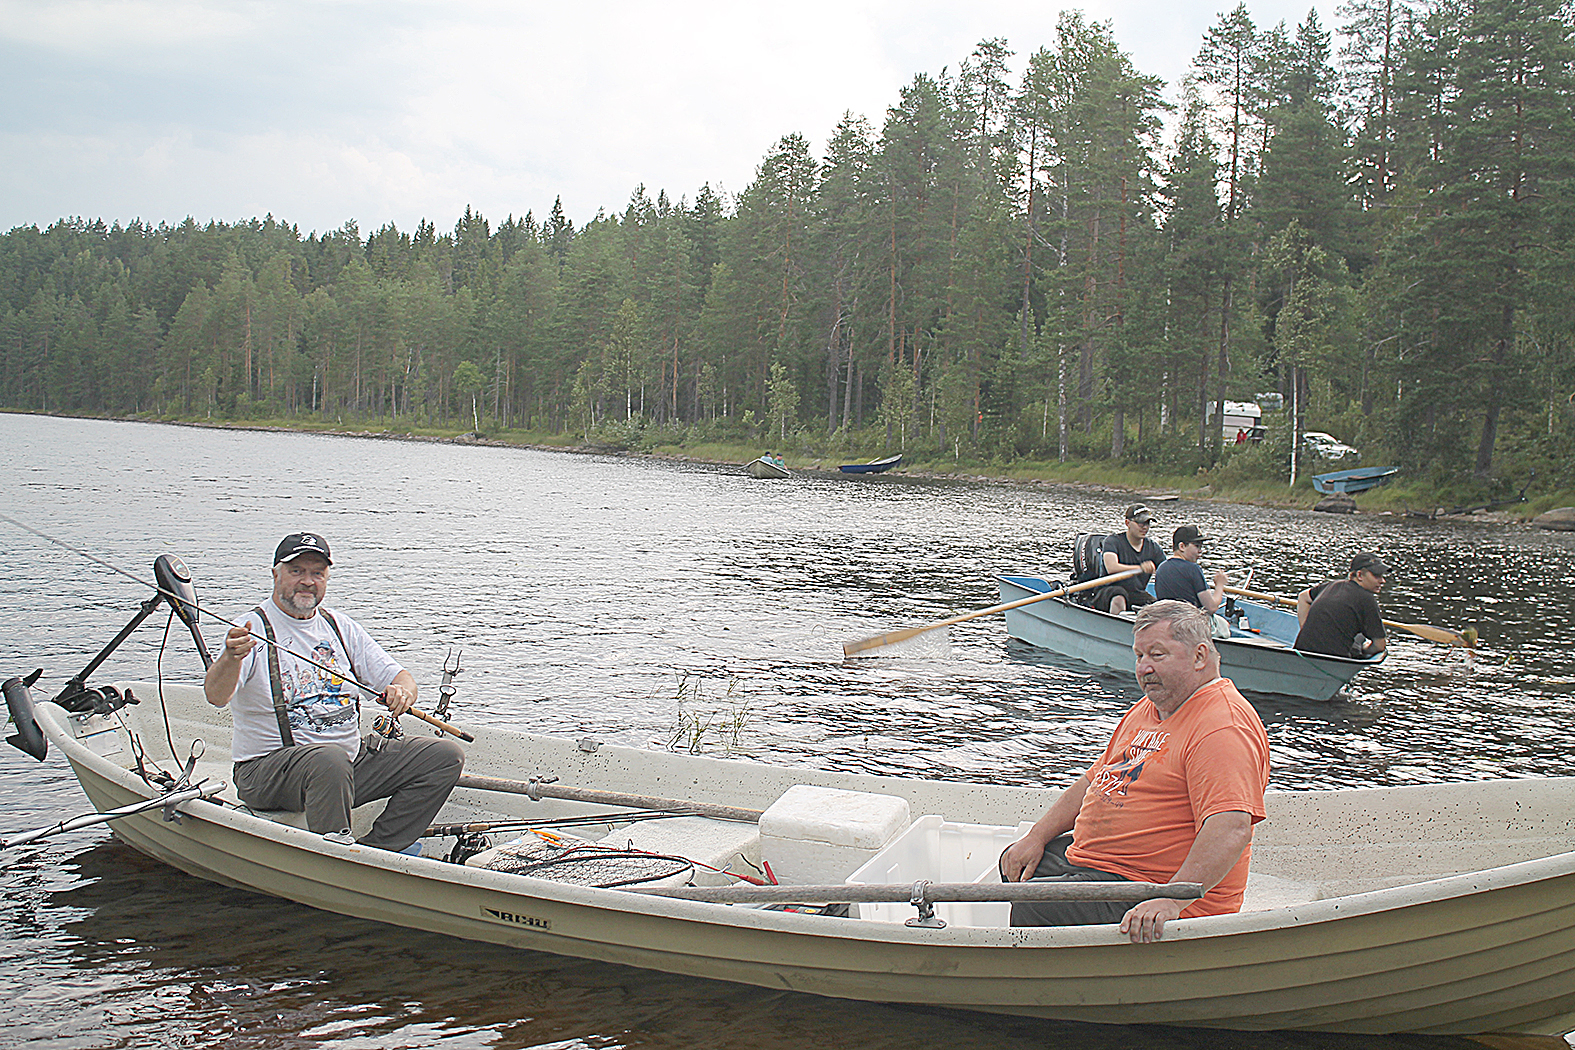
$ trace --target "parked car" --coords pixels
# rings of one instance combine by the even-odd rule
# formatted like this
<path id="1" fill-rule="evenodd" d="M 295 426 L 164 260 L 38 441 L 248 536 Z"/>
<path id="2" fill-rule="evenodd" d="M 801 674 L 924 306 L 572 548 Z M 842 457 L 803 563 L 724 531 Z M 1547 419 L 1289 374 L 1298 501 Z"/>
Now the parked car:
<path id="1" fill-rule="evenodd" d="M 1332 462 L 1344 463 L 1354 467 L 1362 456 L 1358 450 L 1337 440 L 1330 433 L 1310 431 L 1302 434 L 1303 451 L 1316 458 Z"/>

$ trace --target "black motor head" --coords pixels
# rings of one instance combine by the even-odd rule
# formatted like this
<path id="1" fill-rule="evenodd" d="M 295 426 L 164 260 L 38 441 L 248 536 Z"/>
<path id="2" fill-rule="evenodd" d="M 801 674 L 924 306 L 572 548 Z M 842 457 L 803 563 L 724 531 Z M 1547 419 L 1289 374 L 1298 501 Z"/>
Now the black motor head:
<path id="1" fill-rule="evenodd" d="M 198 623 L 199 611 L 196 605 L 195 590 L 189 570 L 181 559 L 172 555 L 166 554 L 158 557 L 153 566 L 155 578 L 158 587 L 170 603 L 176 614 L 188 627 L 194 627 Z"/>

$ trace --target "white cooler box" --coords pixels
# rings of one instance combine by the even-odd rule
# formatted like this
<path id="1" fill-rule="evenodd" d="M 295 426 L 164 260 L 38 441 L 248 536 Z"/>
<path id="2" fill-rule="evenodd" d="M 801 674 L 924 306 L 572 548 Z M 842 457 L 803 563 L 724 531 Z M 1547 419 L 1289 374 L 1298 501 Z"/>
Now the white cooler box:
<path id="1" fill-rule="evenodd" d="M 1032 821 L 1013 826 L 984 825 L 948 822 L 938 815 L 924 815 L 913 822 L 910 827 L 846 880 L 849 884 L 912 884 L 921 879 L 936 883 L 999 882 L 998 859 L 1005 848 L 1022 837 L 1032 826 Z M 1010 903 L 1004 902 L 954 902 L 935 905 L 936 915 L 952 926 L 1009 926 Z M 907 902 L 856 904 L 861 919 L 902 923 L 917 915 L 917 910 Z"/>

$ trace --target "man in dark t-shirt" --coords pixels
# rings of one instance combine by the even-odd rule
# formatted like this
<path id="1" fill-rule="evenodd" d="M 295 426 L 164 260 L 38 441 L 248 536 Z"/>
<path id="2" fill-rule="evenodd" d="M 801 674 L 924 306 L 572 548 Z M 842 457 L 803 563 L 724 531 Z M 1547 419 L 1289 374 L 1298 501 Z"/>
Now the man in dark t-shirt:
<path id="1" fill-rule="evenodd" d="M 1212 586 L 1205 581 L 1199 562 L 1206 539 L 1197 525 L 1183 525 L 1173 532 L 1173 554 L 1159 565 L 1154 576 L 1155 598 L 1185 601 L 1210 613 L 1216 613 L 1224 601 L 1228 575 L 1223 569 L 1213 573 Z"/>
<path id="2" fill-rule="evenodd" d="M 1157 565 L 1165 560 L 1165 555 L 1157 543 L 1148 537 L 1148 530 L 1155 516 L 1145 505 L 1135 504 L 1127 507 L 1125 513 L 1125 531 L 1108 535 L 1101 548 L 1101 561 L 1105 575 L 1111 575 L 1132 567 L 1142 568 L 1140 573 L 1100 588 L 1094 593 L 1093 606 L 1099 610 L 1118 614 L 1154 600 L 1146 588 Z"/>
<path id="3" fill-rule="evenodd" d="M 1298 616 L 1301 626 L 1293 647 L 1299 650 L 1337 656 L 1363 658 L 1383 653 L 1387 643 L 1380 610 L 1376 599 L 1389 569 L 1376 554 L 1363 552 L 1352 557 L 1348 580 L 1323 582 L 1298 594 Z"/>

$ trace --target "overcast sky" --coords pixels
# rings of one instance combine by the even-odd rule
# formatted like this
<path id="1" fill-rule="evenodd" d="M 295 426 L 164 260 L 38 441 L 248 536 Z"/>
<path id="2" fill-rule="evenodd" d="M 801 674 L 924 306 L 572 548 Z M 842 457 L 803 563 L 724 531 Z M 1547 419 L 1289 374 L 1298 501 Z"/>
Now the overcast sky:
<path id="1" fill-rule="evenodd" d="M 540 220 L 558 196 L 577 225 L 602 209 L 620 211 L 636 185 L 690 199 L 704 182 L 730 194 L 744 189 L 770 145 L 787 133 L 804 134 L 818 155 L 844 110 L 864 114 L 875 127 L 913 74 L 957 67 L 982 38 L 1004 37 L 1014 51 L 1013 80 L 1028 53 L 1051 43 L 1059 9 L 1054 3 L 1007 0 L 782 0 L 772 3 L 437 0 L 0 0 L 0 230 L 72 216 L 122 221 L 239 220 L 271 214 L 308 232 L 334 229 L 353 218 L 365 235 L 389 222 L 409 231 L 424 217 L 449 230 L 469 204 L 495 222 L 531 209 Z M 1079 6 L 1092 21 L 1111 21 L 1116 39 L 1141 70 L 1174 84 L 1185 72 L 1204 32 L 1231 3 L 1190 0 L 1096 0 Z M 1315 5 L 1325 29 L 1333 30 L 1332 3 L 1302 0 L 1248 0 L 1255 23 L 1297 25 Z"/>

